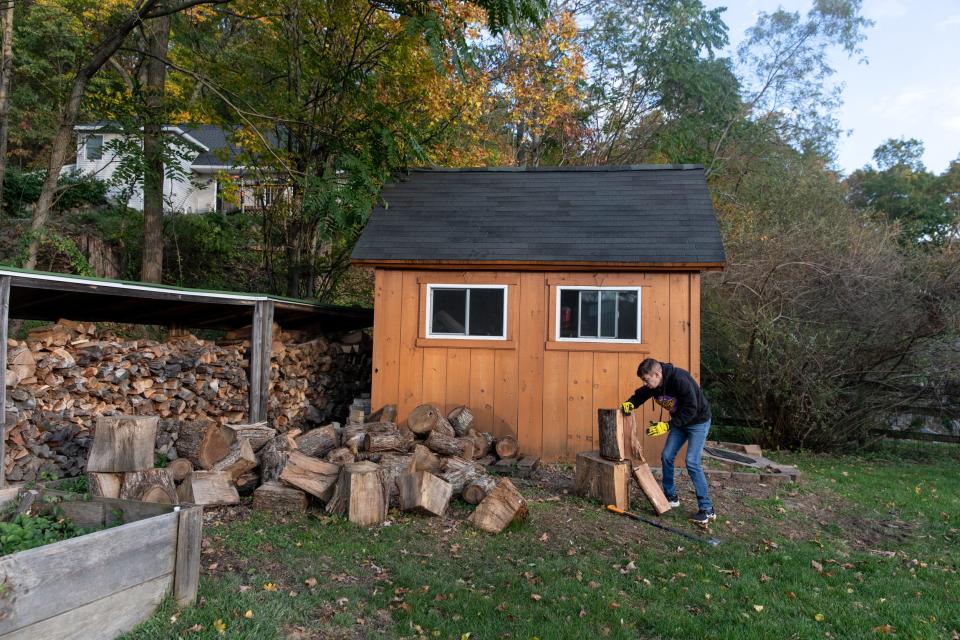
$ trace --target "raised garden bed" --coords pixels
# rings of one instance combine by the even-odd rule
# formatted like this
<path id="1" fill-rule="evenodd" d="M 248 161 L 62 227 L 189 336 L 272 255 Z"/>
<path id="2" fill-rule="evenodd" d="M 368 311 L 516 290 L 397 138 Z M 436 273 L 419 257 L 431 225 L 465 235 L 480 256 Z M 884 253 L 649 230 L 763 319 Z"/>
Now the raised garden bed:
<path id="1" fill-rule="evenodd" d="M 78 526 L 86 528 L 108 528 L 62 541 L 0 557 L 0 640 L 110 638 L 119 636 L 150 616 L 169 591 L 182 606 L 195 601 L 198 586 L 202 512 L 198 507 L 187 508 L 97 497 L 43 488 L 44 505 L 50 504 L 49 497 L 61 498 L 57 505 Z"/>

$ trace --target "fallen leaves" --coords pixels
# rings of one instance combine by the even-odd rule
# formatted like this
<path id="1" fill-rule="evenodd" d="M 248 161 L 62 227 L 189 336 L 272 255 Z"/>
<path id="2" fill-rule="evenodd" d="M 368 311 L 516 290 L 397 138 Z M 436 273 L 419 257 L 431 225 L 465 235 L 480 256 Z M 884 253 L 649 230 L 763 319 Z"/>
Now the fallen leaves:
<path id="1" fill-rule="evenodd" d="M 896 631 L 895 627 L 894 627 L 888 623 L 887 624 L 881 625 L 874 628 L 873 629 L 874 632 L 886 635 L 889 634 L 894 634 Z"/>
<path id="2" fill-rule="evenodd" d="M 540 602 L 542 600 L 542 596 L 539 594 L 534 593 L 530 596 L 532 600 L 536 602 Z"/>
<path id="3" fill-rule="evenodd" d="M 224 635 L 226 630 L 227 626 L 222 619 L 217 619 L 213 624 L 214 629 L 221 635 Z"/>
<path id="4" fill-rule="evenodd" d="M 754 603 L 753 608 L 758 614 L 764 610 L 764 606 L 760 605 L 755 604 Z"/>
<path id="5" fill-rule="evenodd" d="M 248 610 L 244 613 L 244 617 L 248 619 L 252 619 L 254 616 L 252 610 Z"/>
<path id="6" fill-rule="evenodd" d="M 277 586 L 276 584 L 271 582 L 268 582 L 263 584 L 263 590 L 272 592 L 277 590 Z"/>
<path id="7" fill-rule="evenodd" d="M 825 616 L 821 613 L 816 613 L 818 614 L 815 614 L 814 618 L 817 622 L 821 622 L 825 620 Z"/>
<path id="8" fill-rule="evenodd" d="M 307 587 L 312 588 L 316 587 L 318 583 L 317 579 L 312 577 L 305 580 L 304 583 Z"/>

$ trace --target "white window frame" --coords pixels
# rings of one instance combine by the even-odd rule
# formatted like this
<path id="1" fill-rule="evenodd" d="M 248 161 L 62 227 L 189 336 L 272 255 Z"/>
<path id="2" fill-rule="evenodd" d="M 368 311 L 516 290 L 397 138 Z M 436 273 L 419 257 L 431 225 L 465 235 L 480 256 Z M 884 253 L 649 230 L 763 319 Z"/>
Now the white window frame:
<path id="1" fill-rule="evenodd" d="M 426 337 L 434 339 L 474 340 L 498 340 L 503 341 L 507 340 L 509 292 L 508 285 L 486 284 L 451 284 L 438 283 L 427 285 L 427 298 L 425 323 L 426 329 Z M 433 311 L 433 291 L 445 290 L 494 289 L 503 290 L 503 324 L 501 336 L 479 336 L 466 334 L 434 333 L 432 325 Z M 466 303 L 466 322 L 465 331 L 469 333 L 470 297 L 468 291 Z"/>
<path id="2" fill-rule="evenodd" d="M 96 162 L 103 159 L 105 143 L 103 134 L 88 134 L 84 139 L 84 157 L 87 161 Z M 100 158 L 89 158 L 89 146 L 90 139 L 100 138 Z"/>
<path id="3" fill-rule="evenodd" d="M 580 286 L 570 285 L 568 286 L 557 286 L 556 291 L 555 324 L 555 340 L 559 342 L 579 342 L 625 344 L 641 344 L 643 336 L 641 332 L 642 326 L 642 287 L 636 286 Z M 579 337 L 575 338 L 561 337 L 561 308 L 562 292 L 567 290 L 582 291 L 635 291 L 637 295 L 637 339 L 628 339 L 593 337 Z M 598 295 L 598 306 L 602 299 L 602 295 Z M 582 301 L 578 295 L 578 304 L 582 305 Z M 578 309 L 578 321 L 581 316 Z M 600 316 L 598 311 L 598 324 L 600 321 Z"/>

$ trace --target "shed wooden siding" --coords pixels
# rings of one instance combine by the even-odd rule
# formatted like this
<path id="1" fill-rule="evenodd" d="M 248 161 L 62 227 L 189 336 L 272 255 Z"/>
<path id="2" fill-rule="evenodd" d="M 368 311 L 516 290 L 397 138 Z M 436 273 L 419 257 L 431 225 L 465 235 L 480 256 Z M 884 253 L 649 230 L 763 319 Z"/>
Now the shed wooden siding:
<path id="1" fill-rule="evenodd" d="M 496 436 L 516 435 L 523 453 L 538 454 L 546 460 L 573 459 L 578 452 L 598 448 L 595 439 L 597 409 L 615 407 L 638 387 L 637 366 L 644 357 L 651 356 L 690 370 L 699 381 L 699 347 L 700 274 L 696 272 L 662 273 L 598 273 L 392 270 L 376 269 L 372 399 L 375 407 L 395 402 L 402 421 L 417 404 L 435 402 L 445 412 L 462 403 L 470 406 L 479 429 L 492 431 Z M 555 342 L 556 287 L 560 285 L 583 286 L 641 286 L 641 345 Z M 425 339 L 426 285 L 430 283 L 455 284 L 506 284 L 508 288 L 508 332 L 507 341 Z M 648 439 L 643 435 L 646 458 L 657 461 L 665 439 Z M 640 416 L 642 426 L 659 415 L 647 402 Z"/>

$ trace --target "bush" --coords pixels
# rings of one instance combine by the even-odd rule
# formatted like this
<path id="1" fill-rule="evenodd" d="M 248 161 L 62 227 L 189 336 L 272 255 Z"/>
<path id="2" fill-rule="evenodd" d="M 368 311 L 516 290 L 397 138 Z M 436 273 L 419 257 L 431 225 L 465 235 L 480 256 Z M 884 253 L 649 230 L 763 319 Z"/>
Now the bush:
<path id="1" fill-rule="evenodd" d="M 4 212 L 9 215 L 18 216 L 23 214 L 27 206 L 36 202 L 39 198 L 44 176 L 43 171 L 35 171 L 25 172 L 15 167 L 8 167 L 5 175 L 3 189 L 3 198 Z"/>
<path id="2" fill-rule="evenodd" d="M 61 211 L 81 207 L 94 207 L 107 205 L 107 184 L 93 177 L 73 173 L 62 175 L 58 182 L 61 189 L 54 204 L 55 210 Z M 14 167 L 9 167 L 5 176 L 3 192 L 4 211 L 16 216 L 23 216 L 28 206 L 36 203 L 39 199 L 45 174 L 41 171 L 24 172 Z"/>
<path id="3" fill-rule="evenodd" d="M 107 183 L 96 178 L 75 173 L 63 175 L 58 182 L 61 189 L 55 203 L 55 208 L 60 211 L 81 207 L 99 207 L 107 204 Z"/>

